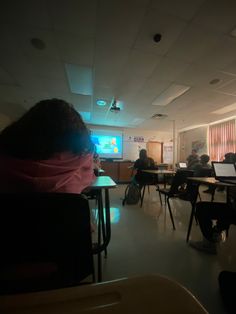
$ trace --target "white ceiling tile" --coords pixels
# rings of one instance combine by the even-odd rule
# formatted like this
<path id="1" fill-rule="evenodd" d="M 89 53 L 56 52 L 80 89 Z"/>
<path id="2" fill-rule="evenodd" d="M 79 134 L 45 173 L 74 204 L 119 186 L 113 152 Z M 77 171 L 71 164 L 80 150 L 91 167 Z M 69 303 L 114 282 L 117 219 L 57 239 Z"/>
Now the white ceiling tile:
<path id="1" fill-rule="evenodd" d="M 127 67 L 131 73 L 138 74 L 136 75 L 144 77 L 148 77 L 150 76 L 161 59 L 161 57 L 153 54 L 143 52 L 136 49 L 132 49 L 129 55 L 127 62 Z"/>
<path id="2" fill-rule="evenodd" d="M 177 39 L 183 30 L 187 25 L 187 24 L 184 20 L 174 16 L 163 14 L 157 10 L 153 9 L 148 11 L 144 19 L 142 27 L 140 32 L 135 43 L 135 48 L 148 52 L 157 54 L 162 55 L 166 54 L 170 48 Z M 153 36 L 157 33 L 162 35 L 161 41 L 157 43 L 153 41 Z"/>
<path id="3" fill-rule="evenodd" d="M 16 80 L 6 71 L 2 68 L 0 66 L 0 85 L 16 85 Z"/>
<path id="4" fill-rule="evenodd" d="M 69 0 L 65 1 L 59 0 L 52 0 L 48 2 L 48 7 L 50 11 L 50 14 L 52 18 L 52 23 L 55 30 L 58 30 L 87 37 L 95 36 L 96 24 L 96 16 L 97 0 L 85 0 L 87 1 L 79 0 Z"/>
<path id="5" fill-rule="evenodd" d="M 221 87 L 217 89 L 217 90 L 221 92 L 226 93 L 233 95 L 235 95 L 236 97 L 236 76 L 235 79 L 234 79 L 228 83 Z"/>
<path id="6" fill-rule="evenodd" d="M 218 43 L 213 47 L 212 47 L 207 51 L 198 59 L 197 58 L 196 63 L 203 65 L 215 67 L 217 69 L 223 69 L 226 71 L 230 72 L 230 64 L 234 62 L 235 61 L 236 63 L 236 39 L 233 38 L 225 35 L 223 35 L 218 37 Z"/>
<path id="7" fill-rule="evenodd" d="M 94 38 L 90 37 L 84 37 L 76 36 L 73 34 L 61 32 L 56 31 L 54 37 L 55 35 L 55 37 L 60 54 L 61 59 L 66 63 L 70 63 L 87 66 L 91 66 L 93 65 L 95 42 Z"/>
<path id="8" fill-rule="evenodd" d="M 185 63 L 180 60 L 164 56 L 166 57 L 162 57 L 161 61 L 160 61 L 152 74 L 152 79 L 156 81 L 160 80 L 165 81 L 174 81 L 179 75 L 185 71 L 185 69 L 190 65 L 187 63 Z"/>
<path id="9" fill-rule="evenodd" d="M 183 84 L 185 84 L 191 86 L 199 86 L 206 87 L 210 89 L 215 89 L 224 84 L 234 79 L 234 76 L 223 72 L 222 71 L 218 71 L 213 67 L 208 67 L 204 65 L 192 64 L 187 67 L 185 71 L 178 76 L 176 78 L 176 82 Z M 216 79 L 214 78 L 220 79 L 219 83 L 212 85 L 210 83 L 211 80 Z"/>
<path id="10" fill-rule="evenodd" d="M 193 20 L 194 23 L 196 23 L 202 27 L 207 27 L 222 33 L 229 33 L 232 29 L 232 28 L 236 26 L 236 2 L 233 0 L 209 0 L 205 1 L 200 10 Z"/>
<path id="11" fill-rule="evenodd" d="M 198 11 L 202 4 L 205 0 L 190 0 L 192 1 L 186 0 L 177 0 L 179 1 L 173 0 L 164 0 L 166 1 L 160 0 L 152 0 L 151 2 L 151 6 L 156 9 L 165 12 L 169 14 L 174 15 L 187 20 L 191 20 L 196 13 Z"/>
<path id="12" fill-rule="evenodd" d="M 23 0 L 17 1 L 13 0 L 9 0 L 1 3 L 0 17 L 1 23 L 5 23 L 9 24 L 18 25 L 33 26 L 48 29 L 52 27 L 49 13 L 46 6 L 47 0 L 34 1 L 30 0 Z"/>
<path id="13" fill-rule="evenodd" d="M 102 1 L 98 7 L 97 28 L 96 41 L 103 41 L 115 42 L 125 47 L 133 45 L 140 28 L 146 10 L 141 6 L 139 6 L 129 1 Z"/>
<path id="14" fill-rule="evenodd" d="M 236 25 L 236 1 L 230 0 L 178 0 L 152 0 L 94 0 L 42 1 L 37 3 L 31 0 L 13 1 L 9 0 L 2 5 L 0 13 L 1 26 L 0 31 L 1 44 L 0 57 L 0 85 L 0 103 L 0 113 L 15 117 L 41 99 L 54 97 L 61 98 L 75 105 L 78 111 L 91 112 L 91 122 L 114 126 L 129 126 L 134 119 L 145 119 L 137 127 L 151 129 L 170 129 L 170 120 L 175 120 L 177 128 L 210 122 L 217 118 L 211 112 L 236 102 L 234 94 L 236 89 L 236 39 L 228 34 Z M 93 79 L 94 93 L 92 97 L 83 97 L 70 93 L 64 69 L 64 63 L 93 67 Z M 190 91 L 163 108 L 151 105 L 152 101 L 173 83 L 191 86 Z M 107 111 L 113 97 L 124 102 L 124 108 L 118 116 Z M 38 38 L 44 40 L 46 46 L 45 50 L 36 50 L 30 43 L 30 38 Z M 169 115 L 166 120 L 151 120 L 150 116 L 155 113 L 163 113 Z M 96 104 L 97 97 L 107 99 L 108 105 L 100 109 Z M 157 33 L 162 33 L 162 41 L 154 44 L 153 35 Z M 214 85 L 208 83 L 217 77 L 220 81 Z"/>
<path id="15" fill-rule="evenodd" d="M 202 27 L 194 24 L 190 24 L 188 28 L 186 28 L 178 39 L 171 48 L 167 55 L 181 60 L 188 63 L 193 62 L 198 59 L 212 48 L 218 44 L 218 36 L 217 34 Z"/>

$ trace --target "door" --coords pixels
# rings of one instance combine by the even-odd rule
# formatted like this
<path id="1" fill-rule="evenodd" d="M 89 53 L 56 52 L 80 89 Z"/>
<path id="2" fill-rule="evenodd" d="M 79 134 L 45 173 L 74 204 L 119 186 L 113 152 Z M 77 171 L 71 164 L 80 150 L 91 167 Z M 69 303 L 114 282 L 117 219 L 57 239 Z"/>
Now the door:
<path id="1" fill-rule="evenodd" d="M 157 142 L 147 142 L 147 145 L 146 145 L 148 157 L 149 157 L 153 158 L 156 163 L 159 164 L 163 162 L 163 143 Z"/>

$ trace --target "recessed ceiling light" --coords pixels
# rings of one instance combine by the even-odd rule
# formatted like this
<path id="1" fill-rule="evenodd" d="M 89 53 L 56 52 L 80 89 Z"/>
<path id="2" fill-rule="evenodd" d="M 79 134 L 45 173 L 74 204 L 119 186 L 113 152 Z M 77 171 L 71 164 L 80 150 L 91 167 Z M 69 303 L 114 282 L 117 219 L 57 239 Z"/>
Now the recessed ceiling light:
<path id="1" fill-rule="evenodd" d="M 220 79 L 216 78 L 214 79 L 212 79 L 209 83 L 212 85 L 216 84 L 220 82 Z"/>
<path id="2" fill-rule="evenodd" d="M 41 50 L 45 49 L 46 45 L 45 42 L 38 38 L 31 38 L 30 43 L 31 41 L 31 45 L 35 48 L 39 50 Z"/>
<path id="3" fill-rule="evenodd" d="M 100 106 L 105 106 L 106 105 L 106 101 L 101 99 L 98 99 L 96 102 L 97 105 Z"/>

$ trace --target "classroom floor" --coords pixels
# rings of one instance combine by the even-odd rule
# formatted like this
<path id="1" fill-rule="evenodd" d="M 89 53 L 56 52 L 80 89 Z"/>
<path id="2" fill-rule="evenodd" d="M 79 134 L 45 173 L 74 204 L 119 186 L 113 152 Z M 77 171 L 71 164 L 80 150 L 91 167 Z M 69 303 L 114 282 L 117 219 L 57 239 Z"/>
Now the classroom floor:
<path id="1" fill-rule="evenodd" d="M 154 187 L 150 187 L 150 195 L 146 192 L 144 203 L 142 208 L 138 205 L 130 205 L 122 206 L 122 200 L 126 185 L 119 185 L 116 189 L 110 190 L 112 227 L 112 234 L 111 241 L 108 248 L 108 258 L 103 260 L 103 281 L 125 277 L 156 273 L 164 275 L 177 281 L 182 284 L 194 294 L 210 313 L 218 314 L 225 313 L 221 301 L 218 289 L 217 277 L 221 270 L 231 270 L 236 271 L 236 226 L 231 226 L 229 236 L 225 242 L 220 244 L 217 256 L 209 255 L 195 250 L 188 246 L 185 241 L 191 206 L 189 202 L 182 201 L 177 199 L 172 200 L 172 209 L 177 230 L 173 231 L 168 210 L 166 212 L 160 205 L 159 197 Z M 192 240 L 201 240 L 201 234 L 199 228 L 194 221 L 191 236 Z M 225 201 L 225 192 L 217 192 L 214 200 Z M 210 200 L 210 194 L 201 193 L 202 200 Z M 207 187 L 202 187 L 203 191 Z"/>

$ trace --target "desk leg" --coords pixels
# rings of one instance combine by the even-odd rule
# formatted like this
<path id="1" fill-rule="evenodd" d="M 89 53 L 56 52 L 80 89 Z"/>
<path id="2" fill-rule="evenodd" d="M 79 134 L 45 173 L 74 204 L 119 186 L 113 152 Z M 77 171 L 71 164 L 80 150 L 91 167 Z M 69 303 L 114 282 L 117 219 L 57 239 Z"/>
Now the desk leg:
<path id="1" fill-rule="evenodd" d="M 103 242 L 106 242 L 106 247 L 107 247 L 110 241 L 111 235 L 111 227 L 110 210 L 110 204 L 109 193 L 109 189 L 105 189 L 105 218 L 106 234 L 106 241 Z"/>
<path id="2" fill-rule="evenodd" d="M 189 240 L 189 238 L 191 231 L 192 226 L 193 218 L 195 214 L 195 203 L 192 203 L 192 209 L 190 217 L 188 229 L 186 241 L 187 243 Z"/>
<path id="3" fill-rule="evenodd" d="M 102 229 L 103 243 L 105 243 L 106 239 L 106 231 L 104 218 L 104 214 L 103 201 L 101 201 L 102 203 L 101 220 Z M 107 250 L 106 246 L 104 250 L 105 255 L 105 259 L 107 256 Z"/>
<path id="4" fill-rule="evenodd" d="M 98 247 L 102 246 L 101 245 L 101 217 L 103 213 L 102 193 L 101 191 L 100 191 L 99 190 L 98 199 Z M 102 278 L 101 261 L 101 251 L 98 251 L 97 257 L 98 259 L 98 282 L 101 282 Z"/>

